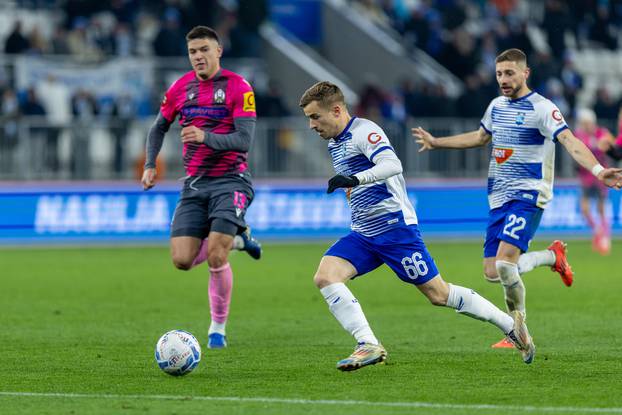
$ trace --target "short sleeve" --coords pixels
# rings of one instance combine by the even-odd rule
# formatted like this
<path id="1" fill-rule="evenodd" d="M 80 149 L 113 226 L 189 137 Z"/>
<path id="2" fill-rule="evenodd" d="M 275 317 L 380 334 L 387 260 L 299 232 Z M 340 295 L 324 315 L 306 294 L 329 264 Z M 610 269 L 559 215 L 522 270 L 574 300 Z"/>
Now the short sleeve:
<path id="1" fill-rule="evenodd" d="M 241 78 L 237 85 L 234 97 L 233 106 L 233 118 L 242 117 L 256 117 L 255 97 L 251 86 L 245 79 Z"/>
<path id="2" fill-rule="evenodd" d="M 160 111 L 166 120 L 172 123 L 175 119 L 177 115 L 177 111 L 175 107 L 175 98 L 174 92 L 175 84 L 173 84 L 166 92 L 161 103 L 160 107 Z"/>
<path id="3" fill-rule="evenodd" d="M 551 137 L 555 142 L 559 133 L 568 128 L 564 118 L 557 106 L 553 102 L 546 100 L 539 104 L 538 115 L 540 132 L 546 137 Z"/>
<path id="4" fill-rule="evenodd" d="M 381 128 L 375 125 L 371 125 L 372 128 L 367 129 L 361 134 L 356 134 L 355 141 L 357 146 L 361 152 L 363 154 L 371 161 L 375 164 L 374 158 L 379 154 L 386 151 L 395 152 L 385 133 Z"/>
<path id="5" fill-rule="evenodd" d="M 480 126 L 490 135 L 492 135 L 492 111 L 494 104 L 494 99 L 488 106 L 482 119 L 481 118 Z"/>

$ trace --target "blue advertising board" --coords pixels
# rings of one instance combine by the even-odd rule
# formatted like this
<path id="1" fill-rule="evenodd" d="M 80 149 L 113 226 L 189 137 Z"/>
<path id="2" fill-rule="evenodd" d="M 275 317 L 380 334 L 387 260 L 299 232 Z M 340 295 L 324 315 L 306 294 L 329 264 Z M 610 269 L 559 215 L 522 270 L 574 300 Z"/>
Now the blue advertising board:
<path id="1" fill-rule="evenodd" d="M 133 185 L 84 183 L 66 185 L 0 186 L 0 244 L 96 242 L 164 242 L 168 239 L 170 222 L 178 197 L 178 185 L 160 185 L 146 193 Z M 327 196 L 323 185 L 300 185 L 256 185 L 256 198 L 247 213 L 247 220 L 256 236 L 271 239 L 293 239 L 334 238 L 349 232 L 350 212 L 342 191 Z M 416 208 L 421 228 L 425 237 L 440 237 L 481 238 L 486 227 L 488 207 L 484 188 L 477 184 L 460 184 L 439 182 L 431 185 L 409 186 L 408 195 Z M 556 234 L 589 235 L 589 229 L 581 215 L 578 202 L 580 188 L 571 184 L 556 186 L 555 197 L 545 211 L 538 234 Z M 622 233 L 620 192 L 610 192 L 607 211 L 615 233 Z"/>

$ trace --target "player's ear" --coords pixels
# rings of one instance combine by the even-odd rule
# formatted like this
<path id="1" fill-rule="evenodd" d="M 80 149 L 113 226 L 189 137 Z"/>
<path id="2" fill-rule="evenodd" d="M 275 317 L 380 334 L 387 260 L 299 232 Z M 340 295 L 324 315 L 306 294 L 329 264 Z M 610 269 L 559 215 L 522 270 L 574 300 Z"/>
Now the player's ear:
<path id="1" fill-rule="evenodd" d="M 524 71 L 526 81 L 529 77 L 531 72 L 529 67 L 526 67 Z"/>
<path id="2" fill-rule="evenodd" d="M 331 111 L 335 117 L 339 117 L 341 115 L 342 109 L 340 105 L 336 104 L 334 104 Z"/>

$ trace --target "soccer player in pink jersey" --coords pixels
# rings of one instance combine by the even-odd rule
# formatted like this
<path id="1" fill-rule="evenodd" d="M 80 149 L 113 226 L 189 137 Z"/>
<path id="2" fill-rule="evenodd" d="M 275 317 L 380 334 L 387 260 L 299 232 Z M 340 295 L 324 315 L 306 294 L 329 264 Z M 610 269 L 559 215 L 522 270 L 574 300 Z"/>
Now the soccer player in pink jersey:
<path id="1" fill-rule="evenodd" d="M 183 161 L 187 176 L 173 218 L 171 229 L 171 255 L 174 266 L 181 270 L 188 270 L 207 260 L 209 267 L 209 292 L 211 323 L 208 333 L 208 348 L 222 348 L 227 346 L 225 328 L 228 317 L 233 275 L 228 259 L 230 249 L 246 250 L 255 260 L 261 256 L 261 246 L 250 235 L 243 217 L 254 196 L 247 160 L 248 153 L 254 133 L 256 118 L 254 94 L 250 85 L 243 77 L 220 67 L 220 60 L 223 50 L 217 33 L 209 27 L 196 26 L 186 36 L 189 59 L 193 69 L 174 82 L 165 95 L 155 122 L 149 132 L 146 148 L 146 161 L 141 182 L 146 191 L 154 186 L 156 175 L 155 162 L 162 145 L 165 134 L 178 116 L 182 127 Z"/>
<path id="2" fill-rule="evenodd" d="M 608 188 L 587 170 L 579 165 L 578 172 L 582 190 L 580 204 L 582 213 L 593 232 L 593 249 L 606 256 L 610 251 L 611 246 L 610 235 L 610 227 L 605 212 L 605 205 L 608 194 Z M 577 111 L 577 126 L 575 134 L 592 152 L 601 165 L 607 166 L 607 153 L 615 144 L 615 139 L 606 128 L 597 125 L 595 113 L 591 109 L 584 108 Z M 590 203 L 594 198 L 597 202 L 598 222 L 592 216 Z"/>

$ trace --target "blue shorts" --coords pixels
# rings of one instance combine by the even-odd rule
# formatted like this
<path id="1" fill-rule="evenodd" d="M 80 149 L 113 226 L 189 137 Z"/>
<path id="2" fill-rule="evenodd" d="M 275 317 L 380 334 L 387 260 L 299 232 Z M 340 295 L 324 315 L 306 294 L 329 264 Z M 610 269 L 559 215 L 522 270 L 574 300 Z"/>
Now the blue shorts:
<path id="1" fill-rule="evenodd" d="M 489 212 L 489 220 L 486 232 L 486 237 L 484 245 L 484 257 L 496 257 L 500 241 L 503 241 L 519 248 L 522 252 L 526 252 L 533 237 L 539 225 L 543 213 L 543 209 L 532 204 L 517 200 L 513 200 Z"/>
<path id="2" fill-rule="evenodd" d="M 341 257 L 351 263 L 357 271 L 356 277 L 367 273 L 377 268 L 384 263 L 388 265 L 396 274 L 399 278 L 405 282 L 417 285 L 423 284 L 435 277 L 439 272 L 422 239 L 416 224 L 393 229 L 373 237 L 367 237 L 355 232 L 351 232 L 331 246 L 324 255 Z"/>

